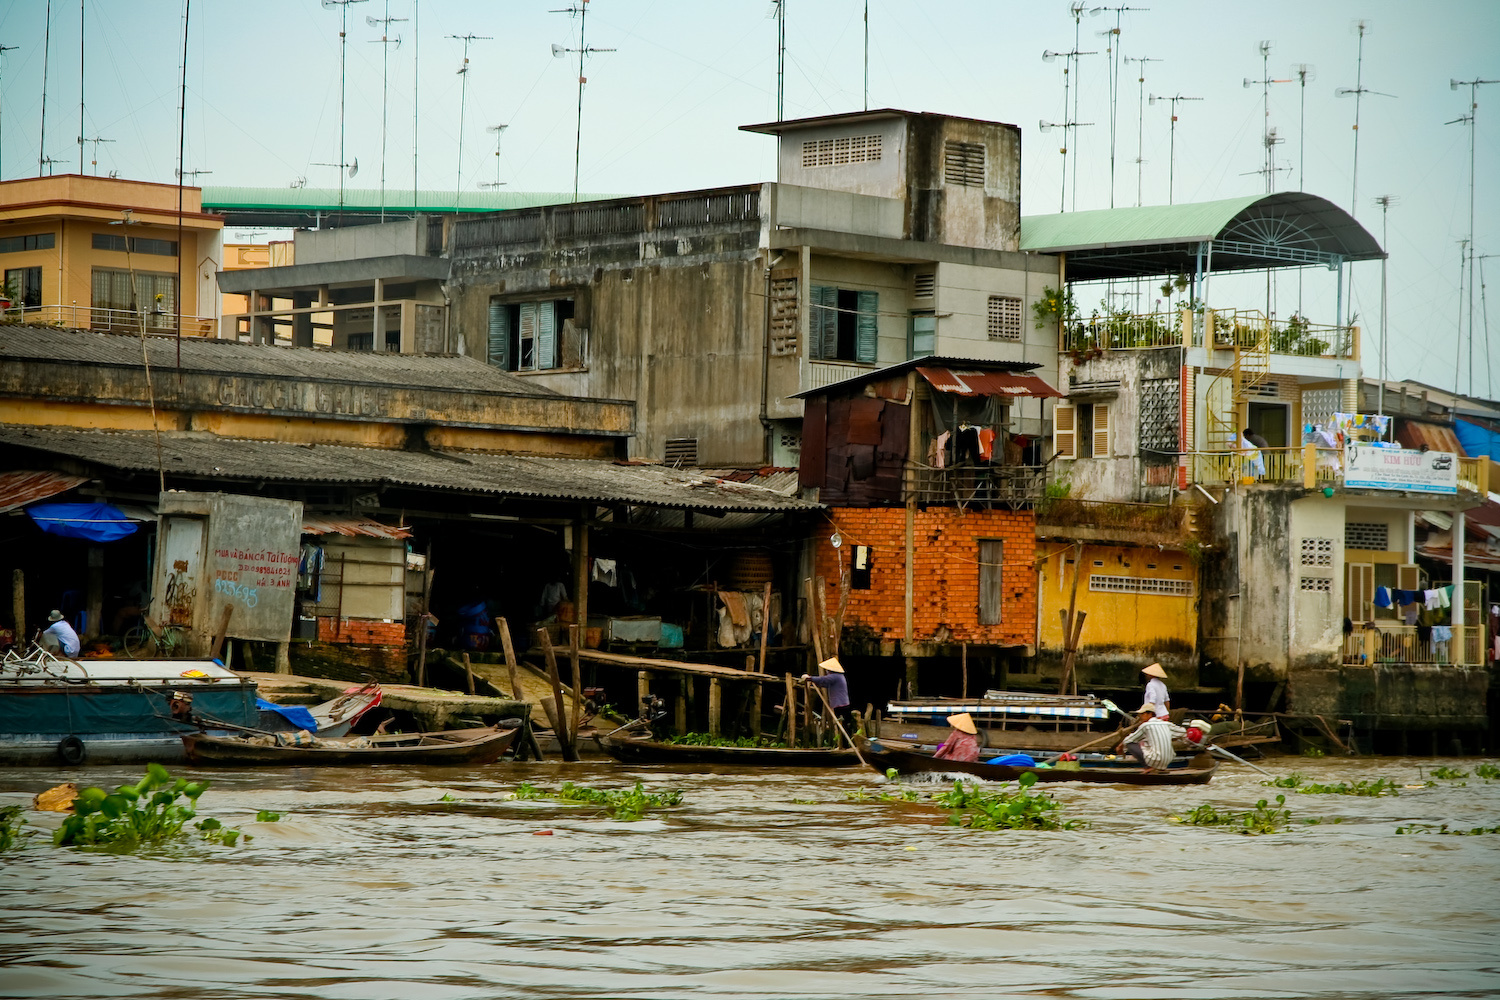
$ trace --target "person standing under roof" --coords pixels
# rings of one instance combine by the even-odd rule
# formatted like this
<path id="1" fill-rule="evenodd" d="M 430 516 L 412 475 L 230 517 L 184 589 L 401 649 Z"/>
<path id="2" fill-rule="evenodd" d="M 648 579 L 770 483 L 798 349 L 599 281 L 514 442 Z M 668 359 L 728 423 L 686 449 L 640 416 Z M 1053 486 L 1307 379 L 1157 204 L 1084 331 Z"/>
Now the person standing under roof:
<path id="1" fill-rule="evenodd" d="M 933 755 L 934 759 L 942 759 L 972 762 L 977 761 L 979 756 L 979 745 L 976 726 L 970 713 L 960 713 L 946 717 L 952 730 L 946 740 L 941 744 Z"/>
<path id="2" fill-rule="evenodd" d="M 79 654 L 81 646 L 77 633 L 58 610 L 53 610 L 47 619 L 52 623 L 41 634 L 38 641 L 42 648 L 52 654 L 75 659 Z"/>
<path id="3" fill-rule="evenodd" d="M 1149 703 L 1154 706 L 1156 716 L 1164 719 L 1168 717 L 1170 705 L 1170 696 L 1165 683 L 1166 674 L 1160 663 L 1153 663 L 1141 671 L 1148 679 L 1144 694 L 1144 702 Z"/>

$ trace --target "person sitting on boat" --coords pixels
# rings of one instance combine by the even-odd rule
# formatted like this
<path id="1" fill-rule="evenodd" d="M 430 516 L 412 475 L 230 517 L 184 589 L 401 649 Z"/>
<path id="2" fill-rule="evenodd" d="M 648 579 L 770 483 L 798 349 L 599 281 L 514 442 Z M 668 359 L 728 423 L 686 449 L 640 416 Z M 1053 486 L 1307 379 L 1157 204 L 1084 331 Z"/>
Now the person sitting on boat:
<path id="1" fill-rule="evenodd" d="M 1147 773 L 1166 770 L 1175 756 L 1172 740 L 1186 736 L 1183 729 L 1168 722 L 1165 717 L 1157 714 L 1159 706 L 1147 701 L 1137 711 L 1139 725 L 1117 746 L 1116 751 L 1130 755 L 1142 764 Z"/>
<path id="2" fill-rule="evenodd" d="M 819 667 L 826 672 L 821 676 L 801 675 L 801 681 L 824 689 L 830 708 L 845 726 L 849 727 L 851 723 L 851 710 L 846 678 L 842 667 L 835 656 L 819 663 Z"/>
<path id="3" fill-rule="evenodd" d="M 960 713 L 946 717 L 952 729 L 948 737 L 933 755 L 934 759 L 942 759 L 973 762 L 979 759 L 979 744 L 976 726 L 970 713 Z"/>
<path id="4" fill-rule="evenodd" d="M 1155 706 L 1157 716 L 1164 719 L 1168 717 L 1170 706 L 1170 697 L 1165 682 L 1166 674 L 1160 663 L 1152 663 L 1141 671 L 1148 679 L 1144 694 L 1144 702 L 1149 703 Z"/>
<path id="5" fill-rule="evenodd" d="M 48 617 L 50 624 L 40 635 L 38 641 L 42 648 L 50 653 L 68 658 L 76 658 L 79 654 L 81 646 L 79 636 L 59 610 L 53 610 Z"/>

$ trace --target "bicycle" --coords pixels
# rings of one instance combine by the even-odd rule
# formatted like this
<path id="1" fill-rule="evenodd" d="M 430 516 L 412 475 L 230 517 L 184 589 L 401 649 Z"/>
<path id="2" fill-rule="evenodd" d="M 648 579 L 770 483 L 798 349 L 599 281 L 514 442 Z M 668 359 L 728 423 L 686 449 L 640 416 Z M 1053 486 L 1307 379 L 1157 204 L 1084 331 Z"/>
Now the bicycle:
<path id="1" fill-rule="evenodd" d="M 126 655 L 132 659 L 171 658 L 186 645 L 184 631 L 180 626 L 167 625 L 157 626 L 149 616 L 143 616 L 141 623 L 128 629 L 123 637 L 123 644 Z"/>

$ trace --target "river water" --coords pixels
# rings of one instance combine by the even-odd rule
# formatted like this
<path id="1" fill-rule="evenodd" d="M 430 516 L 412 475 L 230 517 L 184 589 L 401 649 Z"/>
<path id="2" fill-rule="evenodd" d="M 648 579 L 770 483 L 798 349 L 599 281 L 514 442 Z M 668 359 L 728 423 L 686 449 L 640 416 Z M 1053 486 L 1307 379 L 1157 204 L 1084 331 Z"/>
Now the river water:
<path id="1" fill-rule="evenodd" d="M 1500 825 L 1500 783 L 1469 777 L 1382 798 L 1287 794 L 1295 818 L 1324 821 L 1256 838 L 1166 820 L 1203 802 L 1243 809 L 1272 793 L 1255 773 L 1229 764 L 1210 785 L 1188 788 L 1056 787 L 1067 816 L 1089 822 L 1086 830 L 988 833 L 945 826 L 940 811 L 848 798 L 883 781 L 871 771 L 677 771 L 600 762 L 549 763 L 474 768 L 183 772 L 213 779 L 198 811 L 254 833 L 252 844 L 127 855 L 58 850 L 40 842 L 0 860 L 0 997 L 450 999 L 478 998 L 1045 997 L 1111 998 L 1500 997 L 1500 836 L 1396 835 L 1396 827 L 1413 822 L 1471 827 Z M 518 782 L 629 786 L 682 789 L 683 805 L 634 823 L 615 822 L 586 807 L 504 799 Z M 1264 766 L 1329 782 L 1384 777 L 1414 785 L 1438 763 L 1473 771 L 1474 760 L 1282 758 Z M 0 770 L 0 804 L 21 803 L 77 771 Z M 91 767 L 84 780 L 107 787 L 139 777 L 139 769 Z M 283 812 L 280 823 L 254 823 L 259 808 Z M 56 827 L 56 814 L 29 814 L 37 829 Z"/>

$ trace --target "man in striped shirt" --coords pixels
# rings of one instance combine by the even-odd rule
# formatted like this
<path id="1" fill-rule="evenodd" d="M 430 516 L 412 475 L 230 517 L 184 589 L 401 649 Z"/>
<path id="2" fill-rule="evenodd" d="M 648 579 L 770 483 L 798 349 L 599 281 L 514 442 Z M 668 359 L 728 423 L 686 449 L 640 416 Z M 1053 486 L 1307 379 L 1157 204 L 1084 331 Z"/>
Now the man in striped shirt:
<path id="1" fill-rule="evenodd" d="M 1146 772 L 1163 771 L 1168 768 L 1175 755 L 1172 743 L 1173 739 L 1185 736 L 1185 730 L 1157 716 L 1158 708 L 1154 703 L 1146 702 L 1137 712 L 1140 723 L 1136 729 L 1124 738 L 1117 751 L 1127 753 L 1142 763 Z"/>

